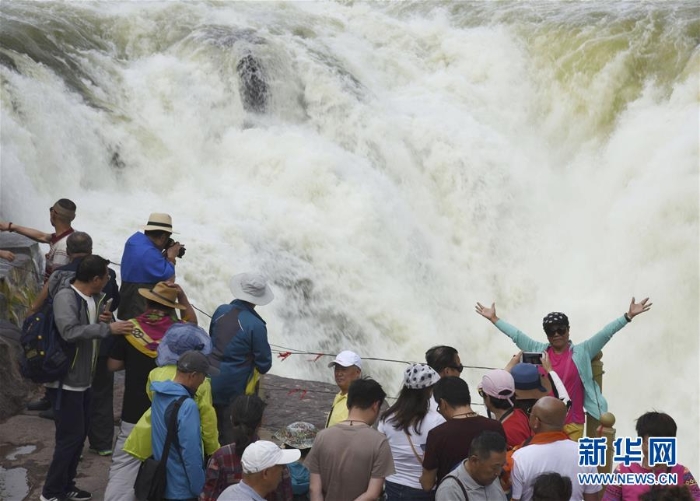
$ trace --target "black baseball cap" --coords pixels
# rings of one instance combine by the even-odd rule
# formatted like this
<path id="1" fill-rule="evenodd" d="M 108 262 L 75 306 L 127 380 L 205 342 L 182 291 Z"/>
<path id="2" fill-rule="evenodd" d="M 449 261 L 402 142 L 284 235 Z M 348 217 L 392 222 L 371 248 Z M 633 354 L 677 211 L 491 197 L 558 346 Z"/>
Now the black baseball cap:
<path id="1" fill-rule="evenodd" d="M 206 374 L 213 377 L 218 376 L 220 372 L 218 368 L 210 365 L 207 357 L 202 352 L 191 350 L 182 354 L 178 359 L 177 366 L 178 371 L 186 373 L 198 372 Z"/>

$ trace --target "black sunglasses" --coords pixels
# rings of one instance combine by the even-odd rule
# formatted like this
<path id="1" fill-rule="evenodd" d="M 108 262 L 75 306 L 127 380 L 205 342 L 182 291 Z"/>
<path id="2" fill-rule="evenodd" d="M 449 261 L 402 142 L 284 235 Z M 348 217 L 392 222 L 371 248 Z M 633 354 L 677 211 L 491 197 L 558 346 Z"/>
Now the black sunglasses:
<path id="1" fill-rule="evenodd" d="M 551 329 L 546 331 L 546 335 L 549 337 L 553 337 L 557 335 L 563 336 L 567 333 L 567 328 L 565 327 L 559 327 L 557 328 Z"/>
<path id="2" fill-rule="evenodd" d="M 461 374 L 464 368 L 465 367 L 461 364 L 457 365 L 449 366 L 448 367 L 457 371 Z"/>

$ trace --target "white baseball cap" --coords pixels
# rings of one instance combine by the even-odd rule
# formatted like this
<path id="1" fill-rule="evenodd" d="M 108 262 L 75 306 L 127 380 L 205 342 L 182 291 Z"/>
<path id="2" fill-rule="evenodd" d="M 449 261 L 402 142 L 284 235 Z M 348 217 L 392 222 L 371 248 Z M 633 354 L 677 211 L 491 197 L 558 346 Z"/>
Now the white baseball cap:
<path id="1" fill-rule="evenodd" d="M 358 368 L 362 369 L 362 360 L 359 355 L 351 351 L 346 350 L 339 353 L 333 361 L 328 364 L 329 368 L 337 364 L 343 367 L 357 366 Z"/>
<path id="2" fill-rule="evenodd" d="M 297 449 L 281 449 L 274 443 L 269 441 L 259 440 L 245 447 L 241 460 L 244 473 L 252 474 L 257 473 L 276 465 L 284 465 L 292 463 L 298 460 L 302 453 Z"/>

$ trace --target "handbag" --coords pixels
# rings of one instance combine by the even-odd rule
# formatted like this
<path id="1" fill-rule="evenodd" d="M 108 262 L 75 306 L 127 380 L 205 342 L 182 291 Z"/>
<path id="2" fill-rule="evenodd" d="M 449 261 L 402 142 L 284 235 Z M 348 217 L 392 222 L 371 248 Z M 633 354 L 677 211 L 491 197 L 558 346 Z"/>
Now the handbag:
<path id="1" fill-rule="evenodd" d="M 134 485 L 134 489 L 135 497 L 140 501 L 162 501 L 165 496 L 167 476 L 167 463 L 171 444 L 176 433 L 177 429 L 177 415 L 182 404 L 188 396 L 181 396 L 174 404 L 169 422 L 161 460 L 157 460 L 153 457 L 147 458 L 140 466 Z"/>

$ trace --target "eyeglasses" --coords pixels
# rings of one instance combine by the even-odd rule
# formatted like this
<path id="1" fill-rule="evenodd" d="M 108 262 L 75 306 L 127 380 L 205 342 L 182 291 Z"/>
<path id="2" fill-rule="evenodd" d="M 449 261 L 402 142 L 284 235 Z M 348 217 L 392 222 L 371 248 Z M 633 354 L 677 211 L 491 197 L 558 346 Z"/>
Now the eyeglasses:
<path id="1" fill-rule="evenodd" d="M 478 389 L 478 393 L 483 399 L 485 396 L 485 394 L 481 388 Z"/>
<path id="2" fill-rule="evenodd" d="M 557 335 L 562 336 L 566 335 L 567 331 L 567 327 L 560 327 L 549 330 L 547 330 L 546 333 L 547 337 L 553 337 Z"/>
<path id="3" fill-rule="evenodd" d="M 447 367 L 456 370 L 457 372 L 461 374 L 464 368 L 465 367 L 461 364 L 458 365 L 450 366 Z"/>

